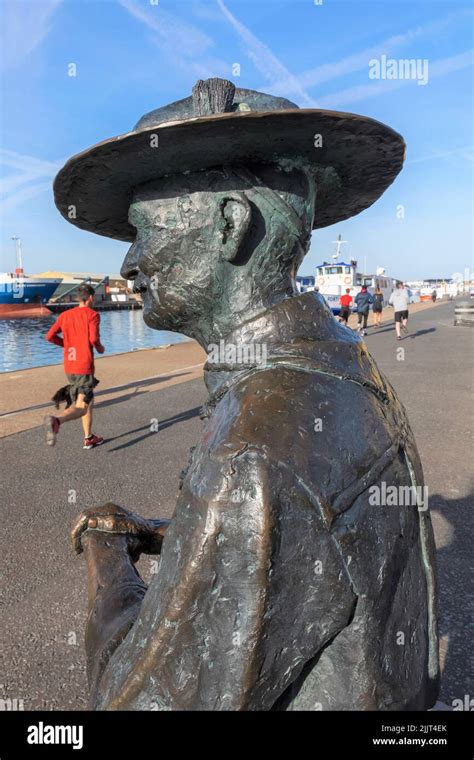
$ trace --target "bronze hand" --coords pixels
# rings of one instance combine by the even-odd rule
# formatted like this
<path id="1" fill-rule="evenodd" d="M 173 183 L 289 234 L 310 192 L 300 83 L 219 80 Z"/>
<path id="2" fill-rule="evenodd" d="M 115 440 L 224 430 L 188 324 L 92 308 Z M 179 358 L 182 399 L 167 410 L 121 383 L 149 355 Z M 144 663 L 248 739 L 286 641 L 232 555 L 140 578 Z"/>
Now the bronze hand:
<path id="1" fill-rule="evenodd" d="M 148 520 L 117 505 L 110 503 L 99 507 L 92 507 L 85 510 L 80 514 L 71 532 L 72 550 L 79 555 L 83 550 L 82 537 L 87 532 L 107 533 L 126 536 L 132 560 L 136 561 L 141 553 L 152 554 L 159 554 L 164 534 L 169 524 L 170 520 Z"/>

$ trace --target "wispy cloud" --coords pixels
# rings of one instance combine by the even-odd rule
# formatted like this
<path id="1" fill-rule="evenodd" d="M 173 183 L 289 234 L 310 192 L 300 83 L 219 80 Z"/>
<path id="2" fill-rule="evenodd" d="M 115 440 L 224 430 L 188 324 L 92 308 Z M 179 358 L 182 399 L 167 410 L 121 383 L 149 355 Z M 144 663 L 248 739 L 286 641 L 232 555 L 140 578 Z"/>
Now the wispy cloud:
<path id="1" fill-rule="evenodd" d="M 368 62 L 373 58 L 378 58 L 382 55 L 390 56 L 397 50 L 409 44 L 422 37 L 428 37 L 440 34 L 448 26 L 474 14 L 471 9 L 464 9 L 461 11 L 450 14 L 442 19 L 409 30 L 401 34 L 395 35 L 371 47 L 335 62 L 318 66 L 299 74 L 296 78 L 302 87 L 311 88 L 343 76 L 353 74 L 368 68 Z M 271 91 L 282 96 L 291 94 L 294 90 L 295 75 L 287 78 L 282 77 L 272 82 Z"/>
<path id="2" fill-rule="evenodd" d="M 398 79 L 396 80 L 373 80 L 364 85 L 355 86 L 326 96 L 317 100 L 317 108 L 344 108 L 360 101 L 395 90 L 408 85 L 417 85 L 416 81 L 412 79 Z M 466 68 L 473 65 L 473 49 L 457 55 L 429 63 L 429 80 Z"/>
<path id="3" fill-rule="evenodd" d="M 474 147 L 471 145 L 446 151 L 436 151 L 428 155 L 405 161 L 405 165 L 412 164 L 416 164 L 434 160 L 438 160 L 446 158 L 450 158 L 454 156 L 458 156 L 465 160 L 474 161 Z"/>
<path id="4" fill-rule="evenodd" d="M 130 14 L 150 30 L 152 42 L 166 54 L 167 60 L 198 77 L 205 78 L 213 76 L 228 76 L 229 63 L 206 53 L 215 45 L 213 38 L 202 31 L 196 26 L 162 9 L 160 5 L 151 5 L 146 6 L 133 0 L 119 0 L 119 4 Z"/>
<path id="5" fill-rule="evenodd" d="M 222 14 L 221 12 L 214 3 L 209 2 L 209 0 L 188 0 L 189 7 L 193 15 L 208 22 L 222 22 Z"/>
<path id="6" fill-rule="evenodd" d="M 2 212 L 12 209 L 20 205 L 25 201 L 33 198 L 51 188 L 52 180 L 63 164 L 64 160 L 52 161 L 45 161 L 32 156 L 25 155 L 2 149 L 0 153 L 0 165 L 17 171 L 9 173 L 0 183 L 0 191 Z"/>
<path id="7" fill-rule="evenodd" d="M 6 166 L 26 172 L 33 170 L 39 177 L 43 174 L 48 174 L 52 171 L 57 171 L 60 167 L 60 163 L 56 161 L 47 161 L 31 156 L 20 154 L 16 152 L 4 149 L 0 149 L 0 163 Z"/>
<path id="8" fill-rule="evenodd" d="M 162 9 L 160 5 L 146 5 L 130 0 L 119 0 L 119 4 L 137 19 L 146 25 L 156 35 L 155 39 L 168 49 L 175 49 L 186 57 L 190 57 L 201 54 L 215 44 L 211 38 L 195 26 Z"/>
<path id="9" fill-rule="evenodd" d="M 430 64 L 430 76 L 440 76 L 466 68 L 473 65 L 474 61 L 474 49 L 471 49 L 463 53 L 436 61 Z"/>
<path id="10" fill-rule="evenodd" d="M 257 70 L 264 76 L 268 83 L 275 81 L 276 78 L 280 78 L 289 84 L 288 93 L 299 100 L 301 104 L 310 107 L 314 106 L 314 101 L 307 93 L 297 77 L 293 76 L 280 60 L 275 56 L 271 50 L 231 13 L 222 0 L 217 0 L 218 5 L 229 22 L 238 34 L 244 45 L 244 51 L 247 56 L 252 62 Z"/>
<path id="11" fill-rule="evenodd" d="M 5 200 L 2 200 L 2 216 L 6 211 L 10 211 L 37 196 L 47 191 L 52 192 L 52 186 L 51 181 L 48 181 L 28 187 L 26 187 L 12 195 Z"/>
<path id="12" fill-rule="evenodd" d="M 20 0 L 15 0 L 11 2 L 3 3 L 2 14 L 0 69 L 4 70 L 14 68 L 27 56 L 40 45 L 50 31 L 52 17 L 63 0 L 42 0 L 38 2 L 20 2 Z"/>

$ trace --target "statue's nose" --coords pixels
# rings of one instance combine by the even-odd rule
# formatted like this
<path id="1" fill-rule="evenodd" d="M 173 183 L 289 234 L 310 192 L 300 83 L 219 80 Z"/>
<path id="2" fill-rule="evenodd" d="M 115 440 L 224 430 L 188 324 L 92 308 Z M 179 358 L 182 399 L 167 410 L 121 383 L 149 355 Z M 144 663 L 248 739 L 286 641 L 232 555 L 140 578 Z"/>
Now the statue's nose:
<path id="1" fill-rule="evenodd" d="M 123 262 L 120 273 L 123 278 L 127 280 L 134 280 L 139 274 L 138 262 L 139 256 L 139 246 L 135 241 L 129 249 Z"/>
<path id="2" fill-rule="evenodd" d="M 138 275 L 138 268 L 134 267 L 125 267 L 123 264 L 122 267 L 120 271 L 121 276 L 125 279 L 128 280 L 134 280 Z"/>

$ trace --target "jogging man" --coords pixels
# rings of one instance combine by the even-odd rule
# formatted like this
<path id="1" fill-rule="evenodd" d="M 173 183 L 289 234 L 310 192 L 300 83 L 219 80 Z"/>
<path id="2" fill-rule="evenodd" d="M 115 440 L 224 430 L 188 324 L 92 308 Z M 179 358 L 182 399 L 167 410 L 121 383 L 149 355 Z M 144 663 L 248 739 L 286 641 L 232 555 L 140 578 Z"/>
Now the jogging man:
<path id="1" fill-rule="evenodd" d="M 84 284 L 78 288 L 79 306 L 61 314 L 46 336 L 46 340 L 64 348 L 64 367 L 69 383 L 69 394 L 72 405 L 57 416 L 49 415 L 45 417 L 46 436 L 48 445 L 54 445 L 60 426 L 66 422 L 81 418 L 84 432 L 84 449 L 91 449 L 103 443 L 103 438 L 92 433 L 92 415 L 94 388 L 98 382 L 94 376 L 94 347 L 101 355 L 105 350 L 100 340 L 100 315 L 92 308 L 94 297 L 94 290 L 90 285 Z"/>
<path id="2" fill-rule="evenodd" d="M 367 323 L 370 306 L 373 302 L 373 297 L 368 291 L 366 286 L 362 286 L 361 291 L 355 296 L 355 302 L 357 306 L 358 324 L 358 332 L 364 336 L 366 335 Z"/>
<path id="3" fill-rule="evenodd" d="M 345 294 L 339 298 L 341 308 L 340 309 L 339 321 L 347 326 L 353 300 L 350 294 L 350 290 L 351 289 L 347 288 Z"/>
<path id="4" fill-rule="evenodd" d="M 409 331 L 407 326 L 409 311 L 408 313 L 409 293 L 402 282 L 397 282 L 396 288 L 392 293 L 388 302 L 394 307 L 394 317 L 397 340 L 401 340 L 401 327 L 406 334 Z"/>

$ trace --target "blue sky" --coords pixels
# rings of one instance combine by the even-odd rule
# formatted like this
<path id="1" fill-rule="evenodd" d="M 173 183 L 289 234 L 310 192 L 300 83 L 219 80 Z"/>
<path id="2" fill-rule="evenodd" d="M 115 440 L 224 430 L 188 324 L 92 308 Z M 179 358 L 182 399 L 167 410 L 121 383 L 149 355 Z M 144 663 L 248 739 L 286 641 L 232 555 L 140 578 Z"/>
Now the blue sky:
<path id="1" fill-rule="evenodd" d="M 472 266 L 473 136 L 473 12 L 470 2 L 434 0 L 296 0 L 14 0 L 3 0 L 0 43 L 1 109 L 0 160 L 1 170 L 0 272 L 14 267 L 12 235 L 21 236 L 27 272 L 55 269 L 117 273 L 128 245 L 76 229 L 59 216 L 52 199 L 52 178 L 68 157 L 103 139 L 129 131 L 144 112 L 188 95 L 196 79 L 217 76 L 232 79 L 237 85 L 288 97 L 302 107 L 317 107 L 356 112 L 379 119 L 400 132 L 408 143 L 407 160 L 401 175 L 376 204 L 352 220 L 313 233 L 312 247 L 300 271 L 307 274 L 334 250 L 332 243 L 340 232 L 348 244 L 345 252 L 370 269 L 384 265 L 389 273 L 402 279 L 445 276 Z M 376 80 L 369 77 L 369 61 L 382 58 L 428 60 L 428 82 L 424 85 L 410 79 Z M 76 64 L 76 77 L 68 76 L 68 64 Z M 240 64 L 240 77 L 232 76 L 232 66 Z"/>

